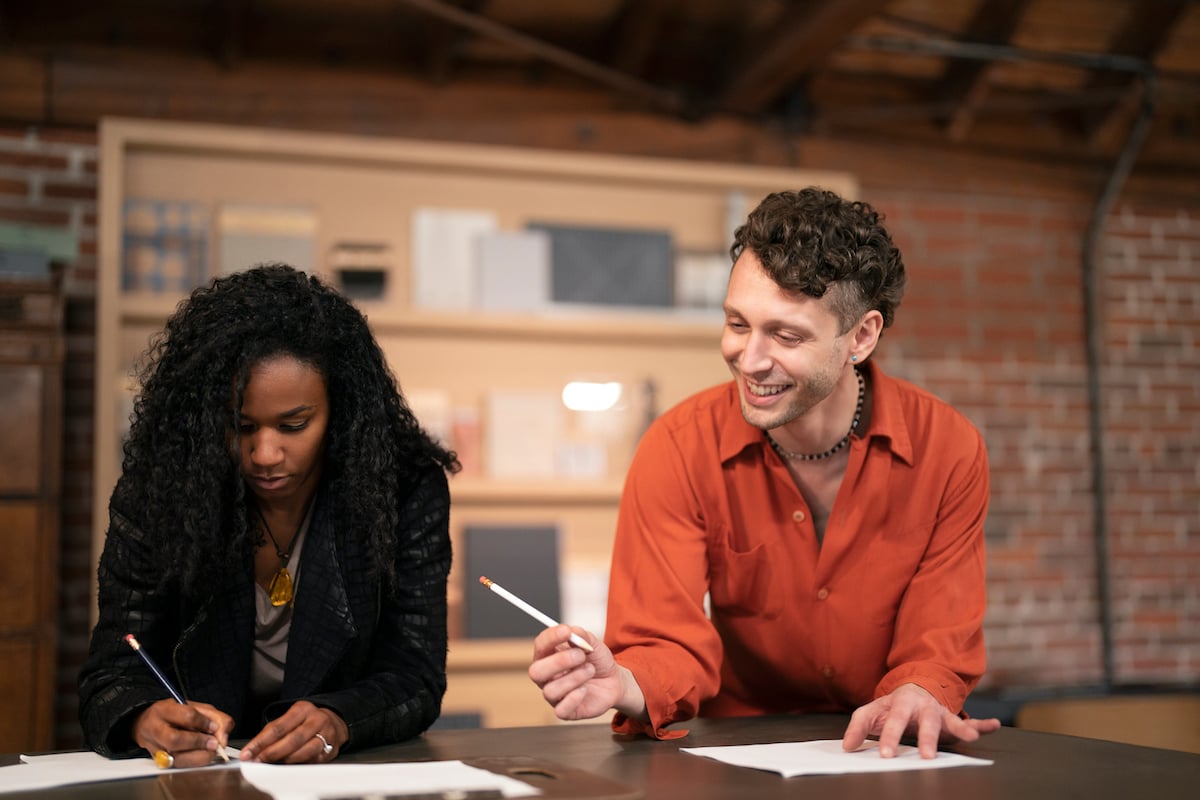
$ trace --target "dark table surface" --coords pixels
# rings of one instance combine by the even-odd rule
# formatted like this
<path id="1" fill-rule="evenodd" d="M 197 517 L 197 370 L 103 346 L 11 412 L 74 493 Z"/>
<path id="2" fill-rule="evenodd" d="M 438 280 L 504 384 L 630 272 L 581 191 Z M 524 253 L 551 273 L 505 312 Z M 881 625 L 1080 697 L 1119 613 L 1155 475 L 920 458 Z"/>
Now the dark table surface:
<path id="1" fill-rule="evenodd" d="M 830 798 L 872 800 L 895 797 L 950 798 L 957 800 L 1103 798 L 1200 798 L 1200 755 L 1007 728 L 971 744 L 947 749 L 996 762 L 992 765 L 890 773 L 782 778 L 779 774 L 731 766 L 679 752 L 679 748 L 840 738 L 849 718 L 840 714 L 692 721 L 687 738 L 663 742 L 613 735 L 606 724 L 583 724 L 501 729 L 434 730 L 411 742 L 343 756 L 337 763 L 464 759 L 545 766 L 569 782 L 584 772 L 602 779 L 593 787 L 555 785 L 556 778 L 539 776 L 540 784 L 552 796 L 634 797 L 703 800 L 714 798 Z M 217 770 L 4 795 L 0 798 L 54 800 L 84 796 L 98 800 L 183 800 L 193 797 L 226 800 L 266 798 L 243 781 L 237 771 Z M 6 756 L 2 763 L 15 763 L 16 756 Z"/>

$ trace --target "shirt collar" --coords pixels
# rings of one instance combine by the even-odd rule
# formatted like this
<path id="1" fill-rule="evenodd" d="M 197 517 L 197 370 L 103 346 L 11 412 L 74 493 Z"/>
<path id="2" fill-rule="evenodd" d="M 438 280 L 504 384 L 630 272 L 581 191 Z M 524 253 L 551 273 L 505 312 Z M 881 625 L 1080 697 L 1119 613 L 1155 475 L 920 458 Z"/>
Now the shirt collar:
<path id="1" fill-rule="evenodd" d="M 890 449 L 893 455 L 909 465 L 913 464 L 913 446 L 903 412 L 899 389 L 895 380 L 886 375 L 874 362 L 869 361 L 860 368 L 866 375 L 870 385 L 871 413 L 867 430 L 858 432 L 854 438 L 879 439 Z M 720 434 L 719 452 L 722 463 L 728 462 L 748 447 L 769 447 L 762 430 L 747 423 L 741 412 L 736 382 L 731 380 L 726 398 L 731 405 L 729 413 L 730 424 L 724 426 Z"/>

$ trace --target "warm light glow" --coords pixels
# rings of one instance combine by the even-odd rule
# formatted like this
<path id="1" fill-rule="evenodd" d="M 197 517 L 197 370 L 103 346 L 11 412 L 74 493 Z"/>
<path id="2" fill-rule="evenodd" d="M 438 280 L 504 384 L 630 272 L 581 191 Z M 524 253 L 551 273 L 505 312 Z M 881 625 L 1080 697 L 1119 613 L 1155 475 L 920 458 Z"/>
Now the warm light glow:
<path id="1" fill-rule="evenodd" d="M 617 382 L 597 383 L 593 382 L 573 381 L 565 386 L 562 393 L 562 399 L 564 404 L 568 409 L 576 411 L 606 411 L 612 409 L 620 399 L 622 388 L 621 384 Z"/>

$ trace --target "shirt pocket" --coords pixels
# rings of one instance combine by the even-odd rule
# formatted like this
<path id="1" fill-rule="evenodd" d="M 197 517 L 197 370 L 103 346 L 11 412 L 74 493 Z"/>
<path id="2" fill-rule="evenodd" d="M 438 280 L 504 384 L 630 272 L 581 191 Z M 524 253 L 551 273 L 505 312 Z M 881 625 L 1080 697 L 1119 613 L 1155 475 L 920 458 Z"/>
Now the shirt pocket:
<path id="1" fill-rule="evenodd" d="M 710 600 L 714 616 L 777 618 L 782 612 L 784 601 L 784 577 L 781 573 L 783 566 L 779 559 L 786 557 L 780 544 L 772 541 L 758 543 L 743 551 L 729 546 L 729 537 L 721 536 L 711 557 Z"/>

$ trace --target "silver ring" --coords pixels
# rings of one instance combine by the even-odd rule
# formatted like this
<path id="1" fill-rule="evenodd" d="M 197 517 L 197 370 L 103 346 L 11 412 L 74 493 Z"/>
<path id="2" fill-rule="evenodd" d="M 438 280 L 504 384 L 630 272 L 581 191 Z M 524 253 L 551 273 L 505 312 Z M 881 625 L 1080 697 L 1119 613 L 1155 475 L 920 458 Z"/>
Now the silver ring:
<path id="1" fill-rule="evenodd" d="M 322 750 L 325 755 L 328 755 L 332 753 L 334 748 L 326 739 L 323 735 L 318 732 L 314 734 L 315 738 L 319 739 L 322 745 Z"/>

